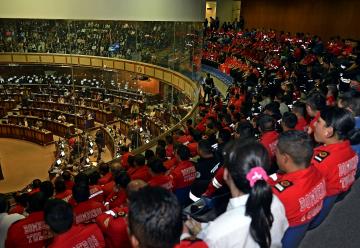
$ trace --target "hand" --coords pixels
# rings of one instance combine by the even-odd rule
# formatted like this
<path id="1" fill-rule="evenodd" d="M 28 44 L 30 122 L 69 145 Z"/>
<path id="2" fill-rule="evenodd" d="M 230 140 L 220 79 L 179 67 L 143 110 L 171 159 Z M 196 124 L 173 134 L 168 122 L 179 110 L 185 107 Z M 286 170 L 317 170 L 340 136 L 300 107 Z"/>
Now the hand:
<path id="1" fill-rule="evenodd" d="M 197 236 L 198 232 L 199 234 L 201 230 L 201 224 L 202 223 L 198 222 L 190 217 L 188 217 L 188 220 L 184 222 L 183 233 L 185 229 L 186 230 L 188 234 L 189 233 L 194 236 Z"/>

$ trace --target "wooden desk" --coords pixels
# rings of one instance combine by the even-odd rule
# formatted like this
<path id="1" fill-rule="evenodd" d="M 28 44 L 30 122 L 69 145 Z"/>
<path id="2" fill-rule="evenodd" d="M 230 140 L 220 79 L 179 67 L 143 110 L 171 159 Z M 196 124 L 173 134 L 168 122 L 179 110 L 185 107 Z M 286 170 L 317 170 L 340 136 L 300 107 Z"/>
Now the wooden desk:
<path id="1" fill-rule="evenodd" d="M 50 114 L 51 117 L 52 115 L 52 119 L 57 119 L 57 117 L 61 114 L 62 114 L 66 117 L 66 121 L 75 125 L 73 126 L 83 130 L 94 127 L 94 119 L 89 120 L 85 117 L 58 110 L 49 109 L 35 108 L 20 108 L 20 114 L 22 115 L 26 115 L 37 116 L 41 118 L 48 118 Z"/>
<path id="2" fill-rule="evenodd" d="M 8 119 L 11 124 L 16 124 L 17 126 L 20 122 L 24 124 L 24 120 L 26 117 L 29 126 L 35 126 L 37 121 L 41 121 L 42 123 L 42 128 L 43 128 L 50 131 L 56 135 L 62 137 L 66 137 L 67 134 L 74 134 L 75 132 L 75 127 L 73 124 L 67 123 L 62 123 L 56 120 L 49 120 L 49 119 L 32 116 L 25 116 L 23 115 L 17 116 L 11 115 L 13 116 L 8 116 Z"/>
<path id="3" fill-rule="evenodd" d="M 0 100 L 0 117 L 5 116 L 7 113 L 9 111 L 15 108 L 16 108 L 17 104 L 18 103 L 14 100 Z"/>
<path id="4" fill-rule="evenodd" d="M 0 137 L 9 138 L 28 140 L 28 141 L 43 145 L 47 145 L 53 141 L 53 136 L 52 132 L 48 131 L 40 130 L 22 126 L 7 124 L 0 124 Z"/>
<path id="5" fill-rule="evenodd" d="M 114 119 L 113 113 L 110 111 L 100 110 L 100 109 L 84 106 L 75 105 L 68 103 L 47 102 L 41 101 L 32 101 L 31 103 L 33 108 L 51 109 L 58 110 L 69 110 L 67 111 L 73 110 L 87 112 L 95 113 L 95 119 L 96 121 L 104 124 L 108 122 L 113 121 Z"/>

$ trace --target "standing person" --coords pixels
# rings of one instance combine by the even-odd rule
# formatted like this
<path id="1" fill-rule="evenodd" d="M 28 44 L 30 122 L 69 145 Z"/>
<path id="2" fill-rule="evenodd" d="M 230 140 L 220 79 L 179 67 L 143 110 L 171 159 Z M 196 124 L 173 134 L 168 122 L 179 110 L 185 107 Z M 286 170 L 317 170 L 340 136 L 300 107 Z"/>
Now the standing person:
<path id="1" fill-rule="evenodd" d="M 97 162 L 98 160 L 99 162 L 101 158 L 101 154 L 103 151 L 104 146 L 105 148 L 105 140 L 104 133 L 100 128 L 96 133 L 95 142 L 97 146 L 98 150 Z"/>
<path id="2" fill-rule="evenodd" d="M 231 196 L 226 212 L 213 221 L 207 224 L 202 224 L 202 229 L 198 236 L 206 242 L 210 248 L 215 247 L 220 247 L 224 248 L 231 247 L 244 247 L 248 248 L 257 247 L 281 247 L 281 240 L 288 226 L 284 207 L 278 198 L 272 193 L 271 186 L 265 181 L 269 179 L 266 172 L 270 166 L 269 156 L 267 151 L 261 144 L 252 142 L 248 143 L 239 143 L 239 141 L 233 141 L 228 144 L 224 151 L 225 155 L 224 168 L 224 179 L 230 190 Z"/>
<path id="3" fill-rule="evenodd" d="M 73 219 L 74 217 L 71 205 L 64 201 L 57 199 L 52 199 L 47 202 L 45 209 L 45 221 L 55 235 L 54 239 L 52 243 L 48 248 L 73 247 L 81 247 L 104 248 L 105 244 L 104 238 L 99 228 L 96 224 L 84 225 L 73 225 Z"/>
<path id="4" fill-rule="evenodd" d="M 7 212 L 9 209 L 9 203 L 5 195 L 4 194 L 0 194 L 0 224 L 1 222 L 0 229 L 0 247 L 4 247 L 7 234 L 9 228 L 13 223 L 17 221 L 25 218 L 24 216 L 16 213 L 12 214 L 8 214 Z"/>
<path id="5" fill-rule="evenodd" d="M 207 75 L 205 79 L 204 92 L 205 92 L 204 99 L 207 101 L 209 101 L 212 89 L 214 88 L 214 82 L 209 73 L 207 73 Z"/>

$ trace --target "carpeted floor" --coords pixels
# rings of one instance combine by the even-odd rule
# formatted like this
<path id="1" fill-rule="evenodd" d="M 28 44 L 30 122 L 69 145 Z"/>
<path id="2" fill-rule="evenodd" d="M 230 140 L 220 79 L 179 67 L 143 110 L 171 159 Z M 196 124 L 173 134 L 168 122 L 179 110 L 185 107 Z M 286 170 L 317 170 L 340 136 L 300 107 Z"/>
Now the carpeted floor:
<path id="1" fill-rule="evenodd" d="M 44 179 L 48 178 L 48 169 L 54 160 L 54 155 L 55 145 L 53 144 L 46 146 L 37 145 L 37 144 L 26 141 L 4 138 L 0 138 L 0 158 L 4 180 L 0 180 L 0 192 L 5 193 L 22 189 L 35 178 Z"/>

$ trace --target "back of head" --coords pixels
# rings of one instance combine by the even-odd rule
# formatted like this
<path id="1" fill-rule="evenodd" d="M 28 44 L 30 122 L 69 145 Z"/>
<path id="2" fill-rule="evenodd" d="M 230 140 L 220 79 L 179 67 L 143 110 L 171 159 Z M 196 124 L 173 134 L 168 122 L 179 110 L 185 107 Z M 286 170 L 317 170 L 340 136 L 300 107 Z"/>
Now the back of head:
<path id="1" fill-rule="evenodd" d="M 269 154 L 264 146 L 255 142 L 239 142 L 238 140 L 230 142 L 225 148 L 224 153 L 224 166 L 228 171 L 236 187 L 242 192 L 250 195 L 246 203 L 246 214 L 251 218 L 250 231 L 251 235 L 260 247 L 270 247 L 271 241 L 271 237 L 270 230 L 272 225 L 273 219 L 271 211 L 271 205 L 273 196 L 271 187 L 266 182 L 267 177 L 266 172 L 270 167 Z M 252 182 L 247 178 L 254 179 L 255 173 L 261 175 L 260 179 Z"/>
<path id="2" fill-rule="evenodd" d="M 89 183 L 90 185 L 94 185 L 98 184 L 98 181 L 100 178 L 101 177 L 99 172 L 97 171 L 92 172 L 89 176 Z"/>
<path id="3" fill-rule="evenodd" d="M 221 142 L 225 144 L 231 140 L 231 132 L 227 129 L 221 129 L 219 132 L 219 142 Z"/>
<path id="4" fill-rule="evenodd" d="M 8 211 L 9 207 L 9 203 L 5 195 L 6 194 L 0 194 L 0 213 L 6 213 Z"/>
<path id="5" fill-rule="evenodd" d="M 289 112 L 285 112 L 283 115 L 283 116 L 281 121 L 284 126 L 290 129 L 294 129 L 296 125 L 298 120 L 296 115 L 293 113 Z"/>
<path id="6" fill-rule="evenodd" d="M 294 103 L 292 107 L 292 112 L 299 115 L 303 117 L 305 117 L 306 111 L 306 104 L 302 102 L 298 101 Z"/>
<path id="7" fill-rule="evenodd" d="M 32 186 L 33 189 L 40 188 L 41 182 L 41 180 L 39 179 L 35 179 L 34 181 L 33 179 Z"/>
<path id="8" fill-rule="evenodd" d="M 52 197 L 54 193 L 54 188 L 53 184 L 49 181 L 45 181 L 41 183 L 40 187 L 40 191 L 43 192 L 45 197 L 48 198 Z"/>
<path id="9" fill-rule="evenodd" d="M 72 227 L 73 221 L 73 212 L 72 208 L 70 204 L 62 200 L 56 199 L 50 199 L 46 204 L 44 210 L 44 216 L 46 224 L 48 224 L 53 232 L 57 234 L 59 234 L 63 233 L 67 231 Z"/>
<path id="10" fill-rule="evenodd" d="M 273 131 L 275 128 L 275 121 L 273 117 L 269 115 L 265 114 L 262 114 L 257 121 L 257 125 L 261 132 Z"/>
<path id="11" fill-rule="evenodd" d="M 351 112 L 348 110 L 336 107 L 328 107 L 321 111 L 320 116 L 325 122 L 327 127 L 332 127 L 333 129 L 334 135 L 336 135 L 339 140 L 343 140 L 348 139 L 349 135 L 353 130 L 355 126 L 355 121 L 353 116 Z"/>
<path id="12" fill-rule="evenodd" d="M 161 174 L 166 172 L 167 170 L 164 166 L 162 161 L 159 159 L 154 159 L 150 161 L 149 161 L 148 165 L 152 172 L 156 174 Z"/>
<path id="13" fill-rule="evenodd" d="M 29 205 L 27 211 L 31 213 L 34 212 L 42 211 L 44 207 L 45 203 L 47 199 L 44 194 L 45 193 L 40 192 L 36 192 L 38 193 L 32 194 L 29 198 Z"/>
<path id="14" fill-rule="evenodd" d="M 181 145 L 177 146 L 176 154 L 179 156 L 180 160 L 185 161 L 185 160 L 189 160 L 190 156 L 190 152 L 188 147 L 184 145 L 180 144 Z"/>
<path id="15" fill-rule="evenodd" d="M 141 166 L 145 165 L 145 156 L 141 154 L 138 154 L 134 156 L 134 162 L 135 166 Z"/>
<path id="16" fill-rule="evenodd" d="M 145 152 L 145 158 L 147 161 L 155 156 L 154 151 L 153 151 L 149 149 L 148 148 Z"/>
<path id="17" fill-rule="evenodd" d="M 277 147 L 280 153 L 284 154 L 288 154 L 296 165 L 300 166 L 309 167 L 310 163 L 313 153 L 313 143 L 311 137 L 307 133 L 300 131 L 292 130 L 290 131 L 284 132 L 280 134 L 278 140 Z"/>
<path id="18" fill-rule="evenodd" d="M 130 235 L 133 235 L 138 241 L 141 247 L 162 248 L 173 248 L 174 246 L 179 240 L 182 230 L 181 207 L 175 195 L 165 189 L 158 187 L 145 187 L 134 193 L 130 202 L 129 211 L 129 225 Z"/>
<path id="19" fill-rule="evenodd" d="M 310 93 L 306 100 L 306 104 L 310 106 L 313 111 L 319 111 L 323 110 L 326 106 L 326 99 L 324 95 L 317 91 L 313 91 L 315 92 Z"/>
<path id="20" fill-rule="evenodd" d="M 61 193 L 65 191 L 66 189 L 66 185 L 64 179 L 61 177 L 57 177 L 54 183 L 55 187 L 56 194 L 57 193 Z"/>
<path id="21" fill-rule="evenodd" d="M 200 140 L 198 143 L 198 149 L 200 152 L 200 157 L 202 153 L 204 155 L 209 155 L 213 153 L 212 150 L 212 148 L 210 142 L 207 140 Z"/>
<path id="22" fill-rule="evenodd" d="M 245 140 L 246 139 L 253 139 L 255 136 L 255 131 L 253 125 L 248 121 L 242 121 L 241 123 L 240 121 L 236 129 L 236 133 L 238 134 L 240 138 Z"/>
<path id="23" fill-rule="evenodd" d="M 359 92 L 355 90 L 350 90 L 339 96 L 340 104 L 341 102 L 342 107 L 347 108 L 348 108 L 353 112 L 355 116 L 360 116 L 360 92 Z"/>
<path id="24" fill-rule="evenodd" d="M 105 175 L 105 174 L 109 173 L 110 169 L 109 165 L 105 163 L 101 163 L 99 166 L 99 171 L 101 175 Z"/>
<path id="25" fill-rule="evenodd" d="M 131 201 L 132 195 L 136 192 L 142 188 L 147 186 L 147 183 L 145 181 L 138 179 L 134 180 L 133 180 L 127 185 L 126 190 L 127 195 L 129 200 Z"/>
<path id="26" fill-rule="evenodd" d="M 164 147 L 158 146 L 157 148 L 156 146 L 156 151 L 155 153 L 157 158 L 161 159 L 165 159 L 166 157 L 166 149 Z"/>
<path id="27" fill-rule="evenodd" d="M 89 178 L 88 175 L 87 175 L 83 172 L 81 172 L 77 174 L 74 179 L 75 184 L 87 184 L 88 186 L 89 182 Z"/>
<path id="28" fill-rule="evenodd" d="M 67 181 L 71 180 L 71 173 L 70 172 L 66 170 L 66 172 L 65 170 L 62 174 L 62 178 L 63 177 L 65 181 Z"/>
<path id="29" fill-rule="evenodd" d="M 89 184 L 75 184 L 72 190 L 72 193 L 73 197 L 77 203 L 83 202 L 88 200 L 90 196 Z"/>
<path id="30" fill-rule="evenodd" d="M 116 175 L 114 179 L 115 183 L 118 187 L 125 188 L 126 188 L 129 183 L 131 180 L 126 171 L 123 171 L 123 172 Z"/>

